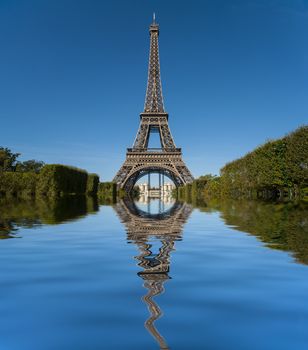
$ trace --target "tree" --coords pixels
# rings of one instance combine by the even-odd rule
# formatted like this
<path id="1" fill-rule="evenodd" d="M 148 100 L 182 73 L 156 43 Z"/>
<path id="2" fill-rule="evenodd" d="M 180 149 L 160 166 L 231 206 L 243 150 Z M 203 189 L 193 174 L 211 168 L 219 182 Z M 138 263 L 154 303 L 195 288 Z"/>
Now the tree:
<path id="1" fill-rule="evenodd" d="M 17 159 L 20 155 L 20 153 L 14 153 L 8 148 L 0 147 L 0 171 L 15 171 L 17 163 Z"/>
<path id="2" fill-rule="evenodd" d="M 287 136 L 286 166 L 287 170 L 287 174 L 291 182 L 301 187 L 308 186 L 308 126 L 303 126 Z"/>
<path id="3" fill-rule="evenodd" d="M 33 160 L 29 160 L 22 162 L 18 162 L 16 166 L 16 171 L 21 172 L 30 172 L 39 173 L 45 163 L 42 161 L 38 161 L 31 159 Z"/>

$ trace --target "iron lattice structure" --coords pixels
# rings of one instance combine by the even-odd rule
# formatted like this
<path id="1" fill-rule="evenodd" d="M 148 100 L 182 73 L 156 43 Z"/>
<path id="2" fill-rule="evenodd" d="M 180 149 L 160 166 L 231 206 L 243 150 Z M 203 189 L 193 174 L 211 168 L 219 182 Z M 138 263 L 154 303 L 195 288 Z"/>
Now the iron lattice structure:
<path id="1" fill-rule="evenodd" d="M 169 128 L 168 119 L 168 113 L 165 113 L 160 72 L 159 47 L 158 41 L 159 31 L 159 27 L 154 18 L 149 30 L 150 32 L 150 48 L 147 87 L 145 101 L 144 112 L 140 114 L 140 122 L 139 129 L 132 148 L 128 148 L 125 161 L 113 180 L 120 187 L 130 192 L 138 179 L 148 173 L 160 173 L 168 177 L 178 186 L 184 185 L 193 182 L 193 177 L 182 159 L 182 153 L 181 148 L 177 148 L 175 144 Z M 159 132 L 160 138 L 161 148 L 157 149 L 149 149 L 149 139 L 152 132 Z"/>
<path id="2" fill-rule="evenodd" d="M 135 203 L 127 198 L 122 199 L 124 200 L 116 202 L 114 208 L 120 220 L 125 226 L 127 233 L 127 240 L 137 246 L 139 253 L 135 258 L 138 262 L 138 265 L 142 270 L 137 273 L 144 281 L 143 285 L 147 292 L 142 299 L 147 306 L 150 314 L 144 325 L 147 330 L 154 338 L 162 349 L 169 350 L 167 342 L 156 327 L 155 322 L 162 316 L 163 312 L 155 299 L 165 291 L 164 285 L 170 278 L 171 253 L 175 250 L 175 242 L 182 240 L 182 234 L 183 228 L 193 210 L 192 206 L 186 203 L 176 203 L 168 210 L 157 214 L 153 214 L 140 210 Z M 156 254 L 155 249 L 152 244 L 154 238 L 160 244 Z"/>

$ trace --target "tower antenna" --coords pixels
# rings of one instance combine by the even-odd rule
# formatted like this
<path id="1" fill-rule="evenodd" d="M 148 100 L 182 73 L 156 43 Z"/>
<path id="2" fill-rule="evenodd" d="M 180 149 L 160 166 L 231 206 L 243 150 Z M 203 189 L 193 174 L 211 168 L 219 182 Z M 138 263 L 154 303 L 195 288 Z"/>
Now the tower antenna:
<path id="1" fill-rule="evenodd" d="M 156 21 L 156 16 L 154 11 L 153 13 L 153 21 L 154 25 Z"/>

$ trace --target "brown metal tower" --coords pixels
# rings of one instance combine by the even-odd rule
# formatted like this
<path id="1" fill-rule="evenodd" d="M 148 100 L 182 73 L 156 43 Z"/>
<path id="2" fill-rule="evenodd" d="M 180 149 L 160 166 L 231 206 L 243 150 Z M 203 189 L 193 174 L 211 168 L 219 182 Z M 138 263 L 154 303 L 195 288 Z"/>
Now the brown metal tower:
<path id="1" fill-rule="evenodd" d="M 174 141 L 169 128 L 168 119 L 168 114 L 164 111 L 164 106 L 160 73 L 159 48 L 158 41 L 159 27 L 153 16 L 153 22 L 150 26 L 150 48 L 148 74 L 148 79 L 145 102 L 144 112 L 140 114 L 140 124 L 138 132 L 132 148 L 127 148 L 126 160 L 116 175 L 113 181 L 117 183 L 119 187 L 124 189 L 129 193 L 139 178 L 148 173 L 160 173 L 166 175 L 178 186 L 193 182 L 193 177 L 182 159 L 182 153 L 180 148 L 176 148 Z M 159 132 L 160 138 L 161 148 L 155 149 L 148 148 L 150 135 L 155 132 Z"/>

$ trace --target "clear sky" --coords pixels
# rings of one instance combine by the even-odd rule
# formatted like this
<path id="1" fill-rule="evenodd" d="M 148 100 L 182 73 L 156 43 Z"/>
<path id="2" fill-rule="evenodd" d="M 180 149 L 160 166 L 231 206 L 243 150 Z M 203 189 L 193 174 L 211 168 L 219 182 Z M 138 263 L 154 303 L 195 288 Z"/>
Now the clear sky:
<path id="1" fill-rule="evenodd" d="M 139 115 L 143 108 L 146 84 L 149 43 L 148 27 L 154 10 L 160 27 L 160 54 L 163 90 L 166 110 L 169 114 L 170 126 L 177 146 L 182 148 L 185 160 L 194 176 L 210 173 L 217 173 L 224 164 L 244 154 L 269 139 L 281 137 L 308 121 L 308 0 L 90 0 L 0 0 L 0 126 L 1 130 L 0 145 L 22 153 L 22 159 L 34 159 L 77 166 L 100 174 L 102 180 L 111 180 L 125 158 L 126 147 L 131 147 L 138 127 Z"/>

